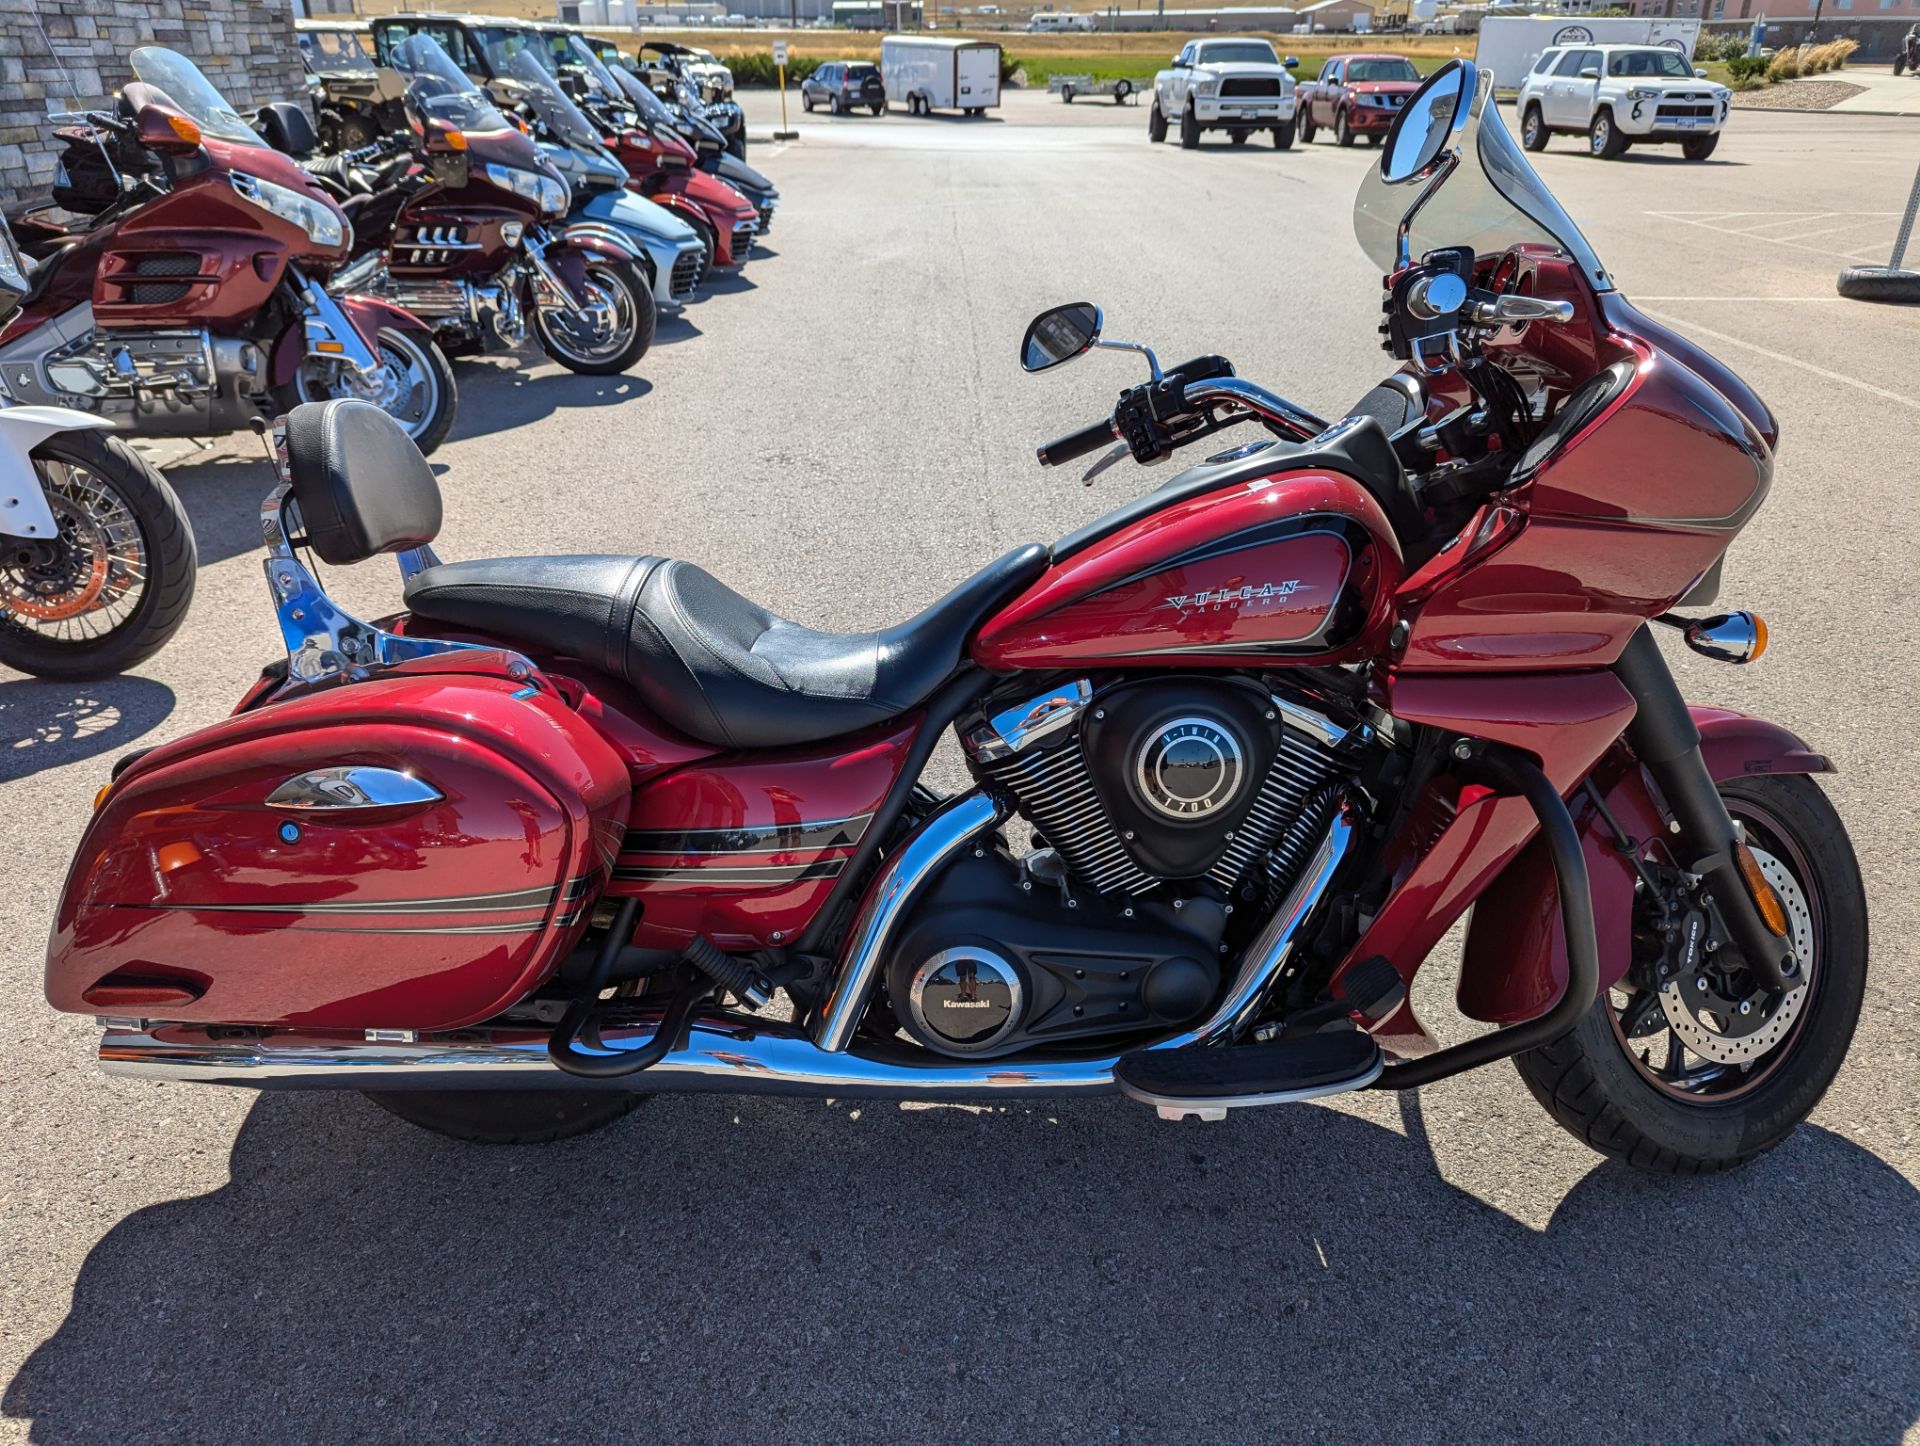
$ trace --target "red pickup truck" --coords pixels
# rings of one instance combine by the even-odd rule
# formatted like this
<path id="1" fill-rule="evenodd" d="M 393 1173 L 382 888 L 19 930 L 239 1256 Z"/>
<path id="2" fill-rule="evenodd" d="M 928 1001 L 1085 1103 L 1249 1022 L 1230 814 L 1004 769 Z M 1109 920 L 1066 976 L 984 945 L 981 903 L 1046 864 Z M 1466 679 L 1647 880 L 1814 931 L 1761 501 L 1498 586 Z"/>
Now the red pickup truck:
<path id="1" fill-rule="evenodd" d="M 1386 54 L 1339 55 L 1327 60 L 1316 80 L 1299 85 L 1296 110 L 1301 142 L 1310 144 L 1319 130 L 1330 129 L 1342 146 L 1352 146 L 1361 135 L 1378 145 L 1397 114 L 1421 83 L 1417 70 L 1405 56 Z"/>

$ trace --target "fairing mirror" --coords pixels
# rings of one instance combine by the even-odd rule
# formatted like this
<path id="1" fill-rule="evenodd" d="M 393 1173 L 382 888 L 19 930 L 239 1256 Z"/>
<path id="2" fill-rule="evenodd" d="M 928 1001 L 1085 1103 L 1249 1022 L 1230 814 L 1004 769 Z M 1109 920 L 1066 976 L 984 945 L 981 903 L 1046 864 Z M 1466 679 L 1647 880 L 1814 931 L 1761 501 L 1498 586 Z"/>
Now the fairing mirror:
<path id="1" fill-rule="evenodd" d="M 1450 149 L 1457 155 L 1458 138 L 1466 125 L 1477 82 L 1476 69 L 1469 61 L 1449 61 L 1427 80 L 1396 117 L 1381 149 L 1380 178 L 1391 186 L 1431 177 L 1440 170 Z"/>
<path id="2" fill-rule="evenodd" d="M 1022 368 L 1030 373 L 1046 370 L 1084 354 L 1098 343 L 1103 325 L 1103 312 L 1092 303 L 1074 303 L 1050 309 L 1037 316 L 1027 330 L 1022 346 Z"/>
<path id="3" fill-rule="evenodd" d="M 189 155 L 200 149 L 203 137 L 199 125 L 183 112 L 166 105 L 148 103 L 140 106 L 135 119 L 135 138 L 140 146 L 156 154 L 169 155 Z"/>

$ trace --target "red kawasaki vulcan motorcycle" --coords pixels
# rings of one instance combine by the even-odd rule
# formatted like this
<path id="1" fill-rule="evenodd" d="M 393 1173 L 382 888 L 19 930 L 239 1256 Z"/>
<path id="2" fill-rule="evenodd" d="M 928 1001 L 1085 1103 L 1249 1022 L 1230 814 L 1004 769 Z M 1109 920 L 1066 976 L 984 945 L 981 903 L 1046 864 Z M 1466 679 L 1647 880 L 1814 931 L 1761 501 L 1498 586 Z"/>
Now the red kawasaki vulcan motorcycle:
<path id="1" fill-rule="evenodd" d="M 365 1090 L 407 1119 L 472 1140 L 548 1139 L 613 1119 L 645 1092 L 696 1090 L 963 1100 L 1116 1090 L 1176 1117 L 1429 1082 L 1508 1057 L 1549 1111 L 1594 1147 L 1654 1171 L 1717 1170 L 1771 1147 L 1813 1108 L 1840 1065 L 1861 1007 L 1868 938 L 1862 884 L 1844 829 L 1813 777 L 1830 764 L 1777 724 L 1682 702 L 1653 634 L 1668 626 L 1704 655 L 1747 662 L 1766 642 L 1752 615 L 1682 616 L 1711 596 L 1724 552 L 1768 492 L 1776 422 L 1731 371 L 1631 308 L 1499 123 L 1487 77 L 1456 61 L 1431 78 L 1397 121 L 1355 212 L 1358 235 L 1387 275 L 1385 334 L 1401 370 L 1331 426 L 1206 357 L 1153 373 L 1099 423 L 1040 449 L 1048 464 L 1118 444 L 1143 462 L 1250 420 L 1268 435 L 1220 453 L 1070 537 L 1009 553 L 915 619 L 874 634 L 827 636 L 774 616 L 688 563 L 641 556 L 438 561 L 429 549 L 441 512 L 431 473 L 378 411 L 349 401 L 299 408 L 282 428 L 284 483 L 266 506 L 267 576 L 289 649 L 224 722 L 121 763 L 78 850 L 51 939 L 46 993 L 57 1009 L 105 1016 L 104 1066 L 136 1078 Z M 1459 1008 L 1495 1028 L 1441 1049 L 1409 1006 L 1409 986 L 1429 951 L 1471 905 Z M 410 612 L 375 626 L 343 614 L 297 557 L 302 543 L 333 565 L 399 552 Z M 1036 319 L 1023 358 L 1032 371 L 1102 346 L 1097 309 L 1070 305 Z M 942 797 L 918 777 L 949 725 L 963 743 L 973 785 Z"/>
<path id="2" fill-rule="evenodd" d="M 423 324 L 402 309 L 362 295 L 331 296 L 320 282 L 349 257 L 354 232 L 339 208 L 290 160 L 267 147 L 189 59 L 163 47 L 141 47 L 128 58 L 135 78 L 120 95 L 116 115 L 92 114 L 60 135 L 67 145 L 54 200 L 91 218 L 84 231 L 28 216 L 17 229 L 21 246 L 40 261 L 19 311 L 0 326 L 0 376 L 14 400 L 84 409 L 138 435 L 200 435 L 232 431 L 306 401 L 348 396 L 374 402 L 396 417 L 425 452 L 439 445 L 457 410 L 454 375 Z"/>

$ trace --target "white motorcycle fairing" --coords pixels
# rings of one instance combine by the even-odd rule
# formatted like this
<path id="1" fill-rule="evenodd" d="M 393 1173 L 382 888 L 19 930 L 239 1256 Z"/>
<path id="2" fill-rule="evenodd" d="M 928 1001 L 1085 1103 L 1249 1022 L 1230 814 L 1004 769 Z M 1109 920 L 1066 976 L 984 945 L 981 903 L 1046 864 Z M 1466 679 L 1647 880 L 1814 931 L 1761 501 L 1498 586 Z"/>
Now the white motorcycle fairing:
<path id="1" fill-rule="evenodd" d="M 59 530 L 29 453 L 45 439 L 60 432 L 87 429 L 111 430 L 111 424 L 101 417 L 72 409 L 50 406 L 27 405 L 23 406 L 0 406 L 0 535 L 50 540 Z"/>

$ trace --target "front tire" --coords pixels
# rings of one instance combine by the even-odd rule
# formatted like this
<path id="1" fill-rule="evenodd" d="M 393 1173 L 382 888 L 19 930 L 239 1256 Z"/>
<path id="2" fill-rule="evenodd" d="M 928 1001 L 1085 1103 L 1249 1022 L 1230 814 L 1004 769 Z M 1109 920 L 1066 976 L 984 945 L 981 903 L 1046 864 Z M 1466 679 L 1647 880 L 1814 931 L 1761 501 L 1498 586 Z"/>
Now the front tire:
<path id="1" fill-rule="evenodd" d="M 1720 134 L 1716 133 L 1708 136 L 1688 138 L 1682 142 L 1683 154 L 1688 161 L 1703 161 L 1712 156 L 1717 147 Z"/>
<path id="2" fill-rule="evenodd" d="M 448 359 L 430 336 L 383 327 L 376 338 L 384 375 L 376 381 L 365 381 L 342 365 L 304 357 L 291 379 L 273 391 L 273 406 L 283 414 L 304 402 L 348 398 L 370 401 L 398 421 L 423 455 L 430 455 L 447 436 L 457 412 L 457 385 Z"/>
<path id="3" fill-rule="evenodd" d="M 1157 144 L 1165 141 L 1168 131 L 1168 125 L 1156 96 L 1150 107 L 1148 122 L 1148 134 L 1150 142 Z"/>
<path id="4" fill-rule="evenodd" d="M 811 96 L 805 92 L 802 92 L 801 99 L 804 112 L 808 114 L 812 113 L 814 109 L 814 102 Z"/>
<path id="5" fill-rule="evenodd" d="M 1190 104 L 1182 113 L 1180 125 L 1180 144 L 1182 149 L 1191 150 L 1199 148 L 1201 131 L 1193 108 Z"/>
<path id="6" fill-rule="evenodd" d="M 1296 122 L 1291 119 L 1276 127 L 1273 133 L 1275 150 L 1289 150 L 1294 146 L 1296 135 Z"/>
<path id="7" fill-rule="evenodd" d="M 196 585 L 197 549 L 183 506 L 163 476 L 122 441 L 95 429 L 53 435 L 31 451 L 31 461 L 61 530 L 56 544 L 35 547 L 15 538 L 0 538 L 0 663 L 35 676 L 68 680 L 99 678 L 127 670 L 159 651 L 183 623 Z"/>
<path id="8" fill-rule="evenodd" d="M 1764 867 L 1770 857 L 1800 891 L 1799 903 L 1782 891 L 1796 934 L 1812 941 L 1805 963 L 1808 993 L 1783 1038 L 1742 1064 L 1688 1067 L 1684 1048 L 1676 1066 L 1673 1033 L 1663 1067 L 1652 1064 L 1657 1039 L 1641 1058 L 1619 1023 L 1613 994 L 1631 991 L 1629 983 L 1603 996 L 1561 1040 L 1515 1058 L 1527 1087 L 1564 1128 L 1597 1150 L 1644 1171 L 1667 1174 L 1696 1174 L 1731 1169 L 1780 1143 L 1818 1104 L 1843 1062 L 1863 1004 L 1868 955 L 1867 907 L 1859 868 L 1844 827 L 1827 796 L 1810 776 L 1783 775 L 1737 779 L 1718 786 L 1732 816 L 1743 824 Z"/>
<path id="9" fill-rule="evenodd" d="M 1336 116 L 1335 127 L 1336 138 L 1339 145 L 1345 147 L 1352 147 L 1358 139 L 1357 134 L 1351 129 L 1346 111 L 1342 109 Z"/>
<path id="10" fill-rule="evenodd" d="M 1531 104 L 1527 110 L 1522 127 L 1522 137 L 1524 148 L 1532 153 L 1546 150 L 1550 136 L 1538 104 Z"/>
<path id="11" fill-rule="evenodd" d="M 595 295 L 593 318 L 579 321 L 546 307 L 534 307 L 534 325 L 540 343 L 549 356 L 568 369 L 582 375 L 612 375 L 624 372 L 644 356 L 652 341 L 657 323 L 657 307 L 643 271 L 636 262 L 594 259 L 586 267 L 587 286 Z"/>
<path id="12" fill-rule="evenodd" d="M 1313 119 L 1311 104 L 1303 107 L 1297 118 L 1299 139 L 1302 145 L 1311 145 L 1317 133 L 1316 125 Z"/>
<path id="13" fill-rule="evenodd" d="M 616 1122 L 649 1098 L 646 1094 L 619 1091 L 567 1090 L 465 1090 L 431 1091 L 365 1091 L 368 1100 L 415 1126 L 462 1142 L 489 1145 L 516 1145 L 550 1143 L 583 1135 Z"/>
<path id="14" fill-rule="evenodd" d="M 1602 109 L 1592 119 L 1589 135 L 1591 154 L 1598 158 L 1608 160 L 1616 159 L 1626 151 L 1628 144 L 1626 139 L 1618 130 L 1610 110 Z"/>

